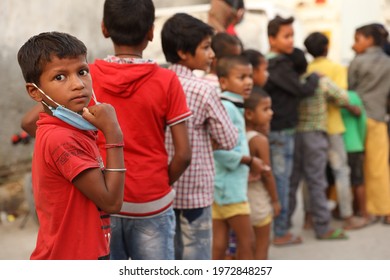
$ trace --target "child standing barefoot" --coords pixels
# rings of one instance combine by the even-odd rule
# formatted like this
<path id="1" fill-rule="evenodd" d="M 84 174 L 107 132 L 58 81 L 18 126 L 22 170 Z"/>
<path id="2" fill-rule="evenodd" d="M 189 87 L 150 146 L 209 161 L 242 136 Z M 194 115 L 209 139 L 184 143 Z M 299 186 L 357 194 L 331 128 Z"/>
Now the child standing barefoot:
<path id="1" fill-rule="evenodd" d="M 278 198 L 275 180 L 271 170 L 267 170 L 261 174 L 261 178 L 250 178 L 248 185 L 248 199 L 251 211 L 251 221 L 255 234 L 255 259 L 267 259 L 270 240 L 272 219 L 272 215 L 276 216 L 279 215 L 281 208 Z M 250 96 L 244 103 L 245 110 L 246 132 L 251 156 L 257 157 L 263 160 L 264 164 L 270 165 L 269 144 L 266 134 L 269 127 L 273 112 L 271 108 L 271 99 L 267 93 L 260 87 L 255 87 Z"/>

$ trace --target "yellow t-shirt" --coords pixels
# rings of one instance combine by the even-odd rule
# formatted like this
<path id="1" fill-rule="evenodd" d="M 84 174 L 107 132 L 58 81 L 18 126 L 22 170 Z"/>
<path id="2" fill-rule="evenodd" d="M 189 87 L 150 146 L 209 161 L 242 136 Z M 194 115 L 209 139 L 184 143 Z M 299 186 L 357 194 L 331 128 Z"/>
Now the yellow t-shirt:
<path id="1" fill-rule="evenodd" d="M 318 57 L 311 62 L 308 66 L 308 73 L 316 72 L 320 74 L 324 75 L 328 77 L 338 86 L 343 89 L 347 90 L 347 69 L 341 65 L 331 61 L 325 57 Z M 328 102 L 327 111 L 327 128 L 328 134 L 339 134 L 345 132 L 345 127 L 343 123 L 340 109 L 341 108 Z"/>

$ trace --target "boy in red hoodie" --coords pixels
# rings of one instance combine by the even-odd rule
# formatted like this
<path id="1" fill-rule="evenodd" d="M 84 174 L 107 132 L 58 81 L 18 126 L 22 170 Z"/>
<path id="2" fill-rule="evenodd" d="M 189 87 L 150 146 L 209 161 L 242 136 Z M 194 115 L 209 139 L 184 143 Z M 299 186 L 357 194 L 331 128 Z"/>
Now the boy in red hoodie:
<path id="1" fill-rule="evenodd" d="M 105 0 L 102 28 L 103 35 L 113 41 L 115 55 L 109 55 L 103 60 L 97 60 L 90 66 L 94 89 L 98 101 L 113 104 L 124 135 L 125 149 L 124 149 L 126 172 L 124 200 L 120 213 L 112 219 L 111 259 L 136 259 L 140 260 L 159 259 L 174 259 L 173 242 L 175 227 L 175 216 L 171 205 L 176 194 L 170 186 L 176 181 L 189 165 L 191 158 L 187 129 L 185 121 L 192 115 L 186 104 L 186 99 L 179 80 L 173 72 L 159 67 L 154 61 L 142 58 L 142 52 L 153 38 L 154 7 L 152 0 Z M 164 142 L 167 126 L 171 130 L 174 147 L 174 155 L 169 164 Z M 98 134 L 98 144 L 103 157 L 106 151 L 104 148 L 105 140 L 102 134 Z"/>

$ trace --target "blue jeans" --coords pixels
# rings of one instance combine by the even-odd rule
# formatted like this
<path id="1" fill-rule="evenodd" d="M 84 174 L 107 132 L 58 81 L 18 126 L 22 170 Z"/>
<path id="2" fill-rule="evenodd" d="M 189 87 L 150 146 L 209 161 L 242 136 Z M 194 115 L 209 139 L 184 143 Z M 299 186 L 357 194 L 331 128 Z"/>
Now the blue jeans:
<path id="1" fill-rule="evenodd" d="M 174 250 L 175 218 L 173 209 L 171 207 L 169 210 L 157 216 L 139 219 L 129 218 L 111 217 L 111 223 L 112 233 L 110 246 L 111 252 L 111 259 L 116 260 L 128 260 L 129 258 L 133 260 L 174 260 Z"/>
<path id="2" fill-rule="evenodd" d="M 211 206 L 210 207 L 193 209 L 175 209 L 176 221 L 175 250 L 175 260 L 210 260 L 211 258 L 212 223 Z"/>
<path id="3" fill-rule="evenodd" d="M 283 130 L 281 131 L 270 131 L 269 138 L 271 153 L 271 164 L 276 183 L 278 195 L 281 206 L 281 211 L 279 215 L 274 218 L 273 228 L 275 237 L 282 237 L 287 233 L 289 226 L 289 200 L 290 178 L 292 172 L 294 145 L 294 130 Z"/>

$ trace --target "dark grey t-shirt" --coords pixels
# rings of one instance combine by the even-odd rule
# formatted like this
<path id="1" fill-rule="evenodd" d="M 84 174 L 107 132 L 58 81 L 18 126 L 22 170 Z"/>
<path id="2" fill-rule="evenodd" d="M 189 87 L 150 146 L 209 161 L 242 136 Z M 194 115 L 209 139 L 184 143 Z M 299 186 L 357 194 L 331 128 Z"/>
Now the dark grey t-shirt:
<path id="1" fill-rule="evenodd" d="M 353 59 L 349 67 L 348 74 L 348 88 L 357 92 L 362 100 L 368 117 L 378 121 L 384 122 L 386 115 L 386 107 L 388 95 L 390 94 L 390 57 L 386 55 L 380 47 L 371 47 L 366 50 L 366 52 L 358 55 Z"/>

